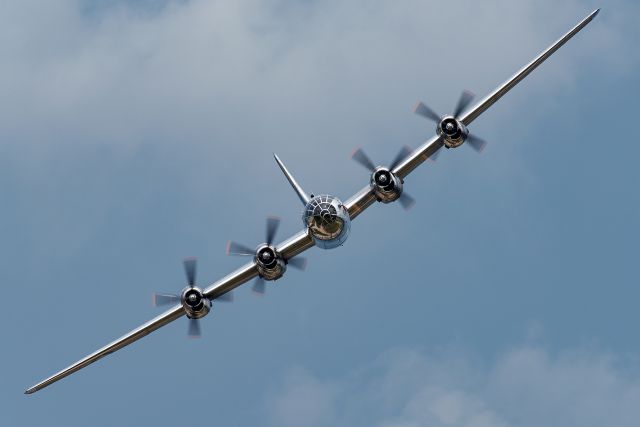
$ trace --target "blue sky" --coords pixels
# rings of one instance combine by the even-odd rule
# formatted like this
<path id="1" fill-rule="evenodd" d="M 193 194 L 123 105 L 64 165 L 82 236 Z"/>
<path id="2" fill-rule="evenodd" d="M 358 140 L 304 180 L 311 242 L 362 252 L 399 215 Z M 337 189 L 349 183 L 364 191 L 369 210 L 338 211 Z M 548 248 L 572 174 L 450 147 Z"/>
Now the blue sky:
<path id="1" fill-rule="evenodd" d="M 634 119 L 638 114 L 638 6 L 632 2 L 550 1 L 369 2 L 191 1 L 61 1 L 46 4 L 30 1 L 5 1 L 0 7 L 0 202 L 0 269 L 7 308 L 2 326 L 0 425 L 172 425 L 195 413 L 198 421 L 219 425 L 328 426 L 627 426 L 640 416 L 637 261 L 640 204 Z M 203 322 L 203 339 L 187 340 L 184 318 L 33 396 L 23 396 L 23 390 L 158 314 L 149 302 L 152 291 L 178 291 L 184 284 L 181 259 L 198 256 L 200 284 L 208 285 L 245 261 L 223 255 L 229 238 L 251 245 L 263 240 L 265 215 L 281 215 L 281 240 L 301 229 L 301 206 L 271 157 L 276 151 L 308 192 L 327 192 L 346 199 L 366 183 L 367 173 L 348 158 L 354 147 L 363 146 L 376 162 L 388 162 L 402 145 L 416 147 L 433 133 L 433 125 L 410 112 L 417 99 L 442 112 L 450 111 L 463 88 L 483 96 L 596 7 L 604 8 L 596 20 L 471 126 L 490 144 L 480 157 L 467 147 L 445 152 L 435 164 L 426 164 L 408 178 L 404 187 L 418 202 L 408 214 L 396 205 L 376 205 L 353 222 L 351 238 L 334 251 L 309 250 L 307 272 L 290 271 L 259 299 L 245 286 L 237 291 L 234 304 L 218 305 Z"/>

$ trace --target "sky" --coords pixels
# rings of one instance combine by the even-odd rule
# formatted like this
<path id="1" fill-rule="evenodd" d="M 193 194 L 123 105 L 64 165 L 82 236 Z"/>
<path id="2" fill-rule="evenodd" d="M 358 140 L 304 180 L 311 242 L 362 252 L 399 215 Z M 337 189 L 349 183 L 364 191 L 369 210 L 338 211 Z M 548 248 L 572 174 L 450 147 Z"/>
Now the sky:
<path id="1" fill-rule="evenodd" d="M 206 425 L 437 427 L 628 426 L 640 417 L 640 355 L 637 265 L 640 203 L 634 118 L 639 115 L 639 5 L 630 1 L 417 1 L 240 1 L 10 0 L 0 3 L 0 277 L 6 301 L 0 357 L 0 425 L 173 425 L 192 421 Z M 418 203 L 407 213 L 398 205 L 374 205 L 352 223 L 351 235 L 343 247 L 328 251 L 311 248 L 306 272 L 291 270 L 258 298 L 247 284 L 236 291 L 233 304 L 216 304 L 202 323 L 203 339 L 188 340 L 183 318 L 32 396 L 23 390 L 159 314 L 150 302 L 153 291 L 178 292 L 185 284 L 181 262 L 187 256 L 199 257 L 198 284 L 207 286 L 246 262 L 223 253 L 229 239 L 253 246 L 263 241 L 266 215 L 281 216 L 279 242 L 302 229 L 301 205 L 272 158 L 275 151 L 309 193 L 330 193 L 345 200 L 367 183 L 368 173 L 348 157 L 355 147 L 363 147 L 376 163 L 389 162 L 403 144 L 415 148 L 435 133 L 433 124 L 411 113 L 418 99 L 442 113 L 451 112 L 462 89 L 484 96 L 598 6 L 603 10 L 592 23 L 471 125 L 471 131 L 490 143 L 480 156 L 468 147 L 443 152 L 436 163 L 425 163 L 405 180 L 405 189 Z"/>

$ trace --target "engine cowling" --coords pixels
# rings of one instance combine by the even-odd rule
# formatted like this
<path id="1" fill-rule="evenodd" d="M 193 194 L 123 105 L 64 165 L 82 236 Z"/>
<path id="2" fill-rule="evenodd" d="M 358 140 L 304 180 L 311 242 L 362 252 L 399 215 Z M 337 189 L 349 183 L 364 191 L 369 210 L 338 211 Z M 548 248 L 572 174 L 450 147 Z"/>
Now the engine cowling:
<path id="1" fill-rule="evenodd" d="M 390 171 L 388 168 L 380 166 L 375 169 L 371 176 L 370 185 L 376 196 L 377 200 L 383 203 L 390 203 L 400 198 L 403 188 L 403 183 L 401 179 Z"/>
<path id="2" fill-rule="evenodd" d="M 275 280 L 280 278 L 286 272 L 286 263 L 282 257 L 273 246 L 263 244 L 257 248 L 254 259 L 260 276 L 267 280 Z"/>
<path id="3" fill-rule="evenodd" d="M 446 116 L 438 123 L 437 132 L 443 141 L 445 146 L 448 148 L 454 148 L 458 147 L 464 143 L 469 133 L 467 127 L 453 116 Z"/>
<path id="4" fill-rule="evenodd" d="M 182 291 L 181 298 L 181 303 L 188 318 L 193 319 L 198 319 L 207 315 L 211 309 L 211 301 L 206 297 L 204 295 L 203 291 L 198 287 L 194 286 L 192 287 L 187 287 Z"/>

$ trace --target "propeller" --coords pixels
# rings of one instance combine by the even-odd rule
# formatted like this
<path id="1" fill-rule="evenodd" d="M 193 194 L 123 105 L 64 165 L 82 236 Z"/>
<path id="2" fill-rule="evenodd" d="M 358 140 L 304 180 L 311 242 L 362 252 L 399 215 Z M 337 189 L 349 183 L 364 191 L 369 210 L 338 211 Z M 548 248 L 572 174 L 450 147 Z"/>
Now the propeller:
<path id="1" fill-rule="evenodd" d="M 198 298 L 198 295 L 193 292 L 188 292 L 196 288 L 196 280 L 197 262 L 196 258 L 191 257 L 184 259 L 183 266 L 187 280 L 187 286 L 183 292 L 186 298 Z M 157 307 L 162 306 L 178 304 L 182 303 L 182 298 L 180 295 L 164 293 L 153 293 L 153 305 Z M 188 331 L 188 336 L 191 338 L 199 338 L 201 334 L 199 319 L 189 318 Z M 228 292 L 215 299 L 218 301 L 228 302 L 233 300 L 233 296 L 232 292 Z"/>
<path id="2" fill-rule="evenodd" d="M 360 146 L 352 154 L 352 159 L 367 169 L 373 174 L 376 170 L 376 166 L 370 158 Z M 407 146 L 403 146 L 392 161 L 388 167 L 389 173 L 394 169 L 405 159 L 412 153 L 411 149 Z M 402 191 L 398 199 L 404 209 L 407 210 L 411 209 L 415 204 L 415 200 L 404 191 Z"/>
<path id="3" fill-rule="evenodd" d="M 257 294 L 261 296 L 263 296 L 266 290 L 266 282 L 263 277 L 259 276 L 254 280 L 254 283 L 252 287 L 252 291 Z"/>
<path id="4" fill-rule="evenodd" d="M 467 108 L 474 98 L 474 94 L 466 89 L 462 93 L 455 107 L 453 114 L 453 118 L 458 122 L 460 116 Z M 439 115 L 433 110 L 421 102 L 418 102 L 414 108 L 414 113 L 422 116 L 438 124 L 442 123 L 443 117 Z M 486 141 L 470 133 L 466 136 L 465 140 L 476 152 L 480 152 L 486 147 Z M 430 156 L 434 161 L 439 149 Z"/>
<path id="5" fill-rule="evenodd" d="M 265 245 L 269 248 L 273 248 L 273 255 L 278 256 L 273 245 L 274 240 L 281 221 L 279 217 L 272 216 L 268 216 L 266 222 Z M 257 258 L 258 256 L 257 250 L 233 241 L 229 241 L 227 244 L 226 251 L 227 255 L 244 256 L 253 256 Z M 266 288 L 266 283 L 265 278 L 260 274 L 255 280 L 252 288 L 253 292 L 260 295 L 264 295 Z M 297 257 L 286 260 L 287 265 L 300 270 L 305 270 L 307 261 L 304 257 Z"/>

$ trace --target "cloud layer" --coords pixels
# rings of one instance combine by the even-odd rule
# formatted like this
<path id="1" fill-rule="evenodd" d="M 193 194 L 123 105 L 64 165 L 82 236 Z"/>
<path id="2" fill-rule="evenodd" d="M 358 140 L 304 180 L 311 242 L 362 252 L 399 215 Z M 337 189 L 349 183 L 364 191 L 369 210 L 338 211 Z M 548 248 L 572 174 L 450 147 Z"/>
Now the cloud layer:
<path id="1" fill-rule="evenodd" d="M 347 157 L 360 144 L 377 163 L 390 159 L 404 143 L 414 147 L 433 134 L 433 125 L 410 113 L 418 98 L 444 114 L 465 87 L 483 96 L 598 5 L 589 1 L 356 1 L 206 0 L 179 1 L 9 0 L 0 3 L 0 276 L 8 295 L 20 295 L 22 303 L 10 303 L 1 329 L 4 341 L 0 425 L 112 425 L 122 423 L 163 425 L 184 423 L 184 408 L 196 406 L 220 425 L 262 425 L 266 412 L 276 425 L 341 425 L 479 424 L 528 426 L 546 411 L 567 424 L 611 411 L 611 425 L 630 410 L 636 380 L 603 353 L 557 354 L 557 350 L 599 338 L 616 353 L 639 350 L 630 325 L 638 324 L 636 259 L 640 201 L 636 186 L 639 145 L 629 137 L 613 141 L 606 117 L 637 116 L 635 82 L 638 4 L 611 0 L 591 25 L 475 123 L 473 130 L 491 143 L 480 158 L 464 147 L 413 173 L 404 188 L 419 201 L 408 215 L 395 206 L 377 205 L 356 220 L 347 246 L 333 251 L 310 250 L 308 272 L 289 271 L 262 299 L 251 298 L 249 285 L 237 290 L 235 305 L 219 306 L 205 320 L 203 341 L 186 342 L 184 318 L 32 397 L 22 396 L 24 388 L 158 314 L 148 303 L 150 291 L 178 291 L 184 282 L 179 260 L 191 255 L 199 256 L 199 283 L 205 285 L 237 268 L 244 261 L 223 256 L 227 239 L 255 245 L 264 236 L 264 214 L 283 215 L 280 239 L 300 230 L 300 205 L 270 156 L 277 151 L 308 192 L 330 192 L 346 198 L 366 184 L 368 175 Z M 494 358 L 533 318 L 550 327 L 548 350 L 526 346 Z M 384 349 L 450 345 L 452 341 L 468 344 L 469 352 L 386 351 Z M 595 403 L 588 407 L 586 390 L 571 391 L 583 384 L 592 388 Z M 478 355 L 493 363 L 477 362 L 463 354 Z"/>
<path id="2" fill-rule="evenodd" d="M 303 368 L 290 369 L 280 384 L 272 389 L 266 399 L 266 406 L 273 425 L 415 427 L 498 427 L 579 426 L 584 427 L 633 425 L 640 415 L 640 379 L 627 362 L 624 369 L 619 366 L 620 360 L 607 353 L 584 349 L 553 354 L 541 346 L 523 345 L 509 350 L 488 364 L 477 364 L 464 353 L 451 351 L 435 355 L 423 351 L 409 350 L 389 351 L 374 361 L 358 368 L 342 377 L 316 375 Z"/>

